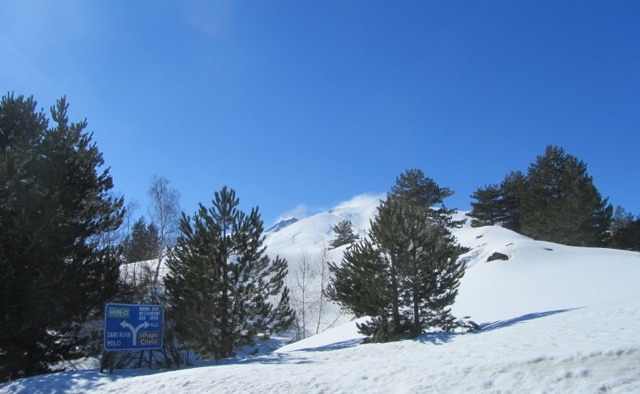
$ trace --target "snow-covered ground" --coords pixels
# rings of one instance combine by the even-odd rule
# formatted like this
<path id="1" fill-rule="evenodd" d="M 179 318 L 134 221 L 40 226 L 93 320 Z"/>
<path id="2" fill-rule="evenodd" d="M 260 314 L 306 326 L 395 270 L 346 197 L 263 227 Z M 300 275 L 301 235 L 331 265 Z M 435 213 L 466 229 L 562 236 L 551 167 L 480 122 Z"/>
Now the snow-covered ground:
<path id="1" fill-rule="evenodd" d="M 459 317 L 468 316 L 483 326 L 478 333 L 458 334 L 431 333 L 416 339 L 384 344 L 360 345 L 361 337 L 351 322 L 261 356 L 214 363 L 177 371 L 119 370 L 113 375 L 101 375 L 95 369 L 71 371 L 25 379 L 0 385 L 0 393 L 50 393 L 59 392 L 82 393 L 300 393 L 504 393 L 559 392 L 563 393 L 640 392 L 640 253 L 602 249 L 569 247 L 552 243 L 535 241 L 499 227 L 465 228 L 454 231 L 460 243 L 473 249 L 463 257 L 468 265 L 453 312 Z M 344 218 L 352 218 L 357 229 L 364 231 L 379 199 L 361 196 L 328 212 L 303 219 L 267 236 L 268 253 L 284 255 L 290 260 L 303 251 L 315 253 L 331 238 L 330 227 Z M 508 256 L 508 260 L 486 261 L 495 251 Z M 339 257 L 339 249 L 331 252 L 333 258 Z"/>

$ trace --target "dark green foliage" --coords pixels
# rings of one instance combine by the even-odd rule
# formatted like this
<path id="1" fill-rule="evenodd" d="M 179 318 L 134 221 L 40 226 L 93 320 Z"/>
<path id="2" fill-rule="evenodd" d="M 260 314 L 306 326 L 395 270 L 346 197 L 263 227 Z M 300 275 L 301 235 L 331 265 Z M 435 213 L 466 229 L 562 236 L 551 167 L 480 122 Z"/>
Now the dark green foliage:
<path id="1" fill-rule="evenodd" d="M 472 217 L 471 226 L 476 227 L 500 224 L 504 222 L 506 215 L 506 211 L 504 203 L 502 200 L 502 194 L 498 185 L 489 185 L 482 188 L 479 188 L 470 196 L 477 201 L 471 203 L 472 211 L 468 216 Z"/>
<path id="2" fill-rule="evenodd" d="M 371 239 L 366 238 L 346 250 L 340 265 L 330 262 L 329 267 L 334 277 L 330 284 L 328 293 L 332 299 L 347 307 L 356 317 L 381 315 L 387 306 L 392 303 L 392 296 L 389 292 L 387 282 L 391 276 L 391 264 Z"/>
<path id="3" fill-rule="evenodd" d="M 609 246 L 618 249 L 640 251 L 640 215 L 634 219 L 633 215 L 627 212 L 621 207 L 617 207 L 612 221 L 611 230 L 611 237 L 609 241 Z"/>
<path id="4" fill-rule="evenodd" d="M 146 224 L 144 217 L 141 217 L 133 224 L 130 235 L 128 235 L 123 243 L 123 252 L 125 263 L 132 263 L 154 259 L 159 256 L 160 246 L 160 239 L 157 227 L 152 223 Z"/>
<path id="5" fill-rule="evenodd" d="M 449 190 L 440 188 L 418 170 L 412 170 L 402 175 L 384 202 L 379 206 L 377 215 L 371 226 L 369 237 L 361 241 L 345 252 L 341 265 L 329 264 L 333 279 L 329 287 L 328 296 L 358 317 L 371 315 L 372 321 L 358 326 L 361 332 L 367 336 L 367 341 L 386 341 L 395 336 L 407 333 L 418 335 L 426 329 L 433 327 L 449 330 L 460 326 L 455 318 L 451 315 L 449 307 L 455 299 L 459 282 L 464 272 L 464 266 L 457 263 L 457 258 L 465 250 L 457 245 L 445 224 L 452 222 L 445 212 L 452 212 L 443 207 L 433 209 L 434 203 L 442 203 L 443 196 L 451 194 Z M 408 178 L 412 179 L 411 183 L 406 182 Z"/>
<path id="6" fill-rule="evenodd" d="M 158 258 L 160 251 L 160 237 L 156 226 L 152 223 L 146 224 L 145 218 L 141 217 L 133 224 L 130 233 L 122 243 L 122 251 L 123 261 L 126 265 L 122 267 L 121 276 L 124 282 L 120 294 L 121 302 L 157 304 L 161 302 L 160 297 L 160 289 L 155 285 L 154 276 L 155 271 L 150 260 Z"/>
<path id="7" fill-rule="evenodd" d="M 613 210 L 607 199 L 603 199 L 593 184 L 593 180 L 587 173 L 585 163 L 568 154 L 561 148 L 548 145 L 544 155 L 539 157 L 529 168 L 527 175 L 527 191 L 522 197 L 520 210 L 521 232 L 532 238 L 576 246 L 603 246 L 606 240 Z"/>
<path id="8" fill-rule="evenodd" d="M 506 228 L 517 232 L 521 232 L 520 208 L 523 197 L 527 191 L 527 177 L 520 171 L 511 171 L 505 178 L 500 185 L 501 199 L 504 211 L 504 218 L 501 225 Z"/>
<path id="9" fill-rule="evenodd" d="M 606 199 L 603 199 L 593 183 L 592 177 L 587 174 L 586 164 L 575 157 L 566 153 L 563 149 L 555 146 L 548 146 L 543 155 L 530 165 L 526 175 L 519 171 L 509 173 L 499 187 L 497 197 L 495 185 L 479 189 L 472 197 L 479 201 L 473 204 L 473 210 L 470 215 L 475 218 L 471 225 L 498 224 L 536 239 L 576 246 L 604 246 L 607 242 L 613 209 Z"/>
<path id="10" fill-rule="evenodd" d="M 471 197 L 477 201 L 471 203 L 472 207 L 472 211 L 467 215 L 473 218 L 471 224 L 474 227 L 490 225 L 500 225 L 511 230 L 519 232 L 521 228 L 520 221 L 520 210 L 522 198 L 526 192 L 527 184 L 527 180 L 523 172 L 517 171 L 508 173 L 500 185 L 491 185 L 477 189 Z"/>
<path id="11" fill-rule="evenodd" d="M 347 220 L 339 221 L 335 226 L 331 227 L 335 234 L 335 238 L 328 244 L 332 248 L 336 248 L 340 246 L 351 244 L 357 241 L 359 237 L 355 232 L 351 221 Z"/>
<path id="12" fill-rule="evenodd" d="M 287 262 L 280 258 L 270 260 L 263 245 L 263 225 L 256 207 L 248 215 L 238 209 L 239 202 L 234 191 L 225 187 L 216 193 L 210 209 L 200 204 L 200 210 L 191 219 L 183 214 L 180 224 L 180 234 L 176 246 L 169 255 L 167 265 L 169 272 L 165 279 L 165 284 L 170 308 L 169 313 L 176 322 L 176 330 L 181 339 L 199 355 L 216 359 L 233 356 L 237 348 L 254 344 L 256 340 L 266 339 L 273 333 L 286 329 L 293 323 L 294 315 L 289 305 L 288 289 L 283 285 L 287 270 Z"/>
<path id="13" fill-rule="evenodd" d="M 37 112 L 34 99 L 7 95 L 0 104 L 0 354 L 0 381 L 48 372 L 52 363 L 67 359 L 76 358 L 86 354 L 89 337 L 80 335 L 82 323 L 101 314 L 104 303 L 116 293 L 120 263 L 117 251 L 102 242 L 102 236 L 119 228 L 123 217 L 122 200 L 109 196 L 113 184 L 101 154 L 86 131 L 87 122 L 69 123 L 67 117 L 67 103 L 63 97 L 50 110 L 56 126 L 51 129 L 43 112 Z"/>
<path id="14" fill-rule="evenodd" d="M 452 215 L 457 211 L 454 209 L 449 209 L 444 206 L 444 199 L 453 195 L 455 193 L 448 188 L 442 188 L 432 179 L 425 176 L 422 170 L 418 169 L 409 169 L 396 178 L 396 182 L 388 196 L 405 205 L 419 206 L 427 209 L 427 214 L 430 220 L 435 223 L 447 227 L 458 227 L 464 224 L 464 220 L 456 221 L 452 220 Z"/>

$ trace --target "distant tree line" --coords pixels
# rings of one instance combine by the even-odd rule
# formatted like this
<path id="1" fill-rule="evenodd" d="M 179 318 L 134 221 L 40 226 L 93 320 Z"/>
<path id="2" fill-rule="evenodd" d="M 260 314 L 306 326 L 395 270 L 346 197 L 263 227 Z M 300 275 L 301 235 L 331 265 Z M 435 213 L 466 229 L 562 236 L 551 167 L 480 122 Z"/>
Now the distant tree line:
<path id="1" fill-rule="evenodd" d="M 623 249 L 640 250 L 640 218 L 634 218 L 619 207 L 614 217 L 612 207 L 607 198 L 603 198 L 595 186 L 592 178 L 587 172 L 587 164 L 556 146 L 547 146 L 544 155 L 538 156 L 535 162 L 531 164 L 525 174 L 519 171 L 509 173 L 500 184 L 493 184 L 478 188 L 472 195 L 472 210 L 469 215 L 472 219 L 471 226 L 499 225 L 536 239 L 577 246 L 613 247 Z"/>

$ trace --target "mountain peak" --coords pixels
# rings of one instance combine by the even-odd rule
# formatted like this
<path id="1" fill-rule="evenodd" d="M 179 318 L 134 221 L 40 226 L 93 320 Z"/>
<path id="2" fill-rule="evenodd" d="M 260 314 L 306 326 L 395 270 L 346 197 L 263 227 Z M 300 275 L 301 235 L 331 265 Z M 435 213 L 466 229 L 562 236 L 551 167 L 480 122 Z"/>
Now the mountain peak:
<path id="1" fill-rule="evenodd" d="M 298 219 L 294 217 L 291 218 L 282 220 L 277 223 L 266 231 L 266 233 L 274 233 L 279 231 L 286 227 L 299 221 L 299 219 Z"/>

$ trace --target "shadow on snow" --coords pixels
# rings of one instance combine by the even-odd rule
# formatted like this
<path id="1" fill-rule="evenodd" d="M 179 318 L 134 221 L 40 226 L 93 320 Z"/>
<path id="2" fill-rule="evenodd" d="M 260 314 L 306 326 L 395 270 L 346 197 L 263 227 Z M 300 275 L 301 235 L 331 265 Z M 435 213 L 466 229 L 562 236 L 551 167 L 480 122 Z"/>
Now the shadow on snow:
<path id="1" fill-rule="evenodd" d="M 46 374 L 4 383 L 0 387 L 15 392 L 65 392 L 80 387 L 85 391 L 95 390 L 106 384 L 123 378 L 167 372 L 167 370 L 130 369 L 128 370 L 120 370 L 113 375 L 101 374 L 95 370 L 81 371 L 74 371 Z M 436 345 L 446 344 L 458 335 L 474 335 L 510 327 L 533 320 L 571 311 L 578 308 L 572 308 L 526 314 L 515 318 L 480 324 L 481 330 L 471 333 L 447 332 L 433 332 L 420 335 L 414 340 L 423 343 L 430 343 Z M 312 362 L 306 359 L 286 353 L 271 353 L 254 357 L 240 358 L 233 358 L 215 361 L 201 362 L 196 365 L 184 369 L 219 365 L 242 364 L 252 364 L 256 363 L 265 364 L 306 364 Z M 354 347 L 362 343 L 362 338 L 357 338 L 320 346 L 297 350 L 308 352 L 321 352 L 345 349 Z"/>
<path id="2" fill-rule="evenodd" d="M 323 352 L 328 351 L 339 350 L 354 347 L 358 345 L 362 342 L 363 338 L 355 338 L 357 339 L 352 339 L 316 347 L 303 348 L 295 351 L 314 352 Z"/>
<path id="3" fill-rule="evenodd" d="M 514 318 L 505 320 L 486 323 L 481 324 L 481 332 L 486 332 L 509 327 L 525 322 L 536 319 L 542 318 L 553 315 L 568 312 L 579 308 L 570 308 L 568 309 L 563 309 L 543 312 L 539 312 L 527 314 Z"/>
<path id="4" fill-rule="evenodd" d="M 434 332 L 422 334 L 415 339 L 422 343 L 430 343 L 436 345 L 441 345 L 449 342 L 457 336 L 464 335 L 473 335 L 505 328 L 509 327 L 532 320 L 542 318 L 549 316 L 574 310 L 575 308 L 570 309 L 565 309 L 542 312 L 532 313 L 526 314 L 515 318 L 504 320 L 484 323 L 480 325 L 480 330 L 473 332 L 466 333 L 454 332 Z"/>

